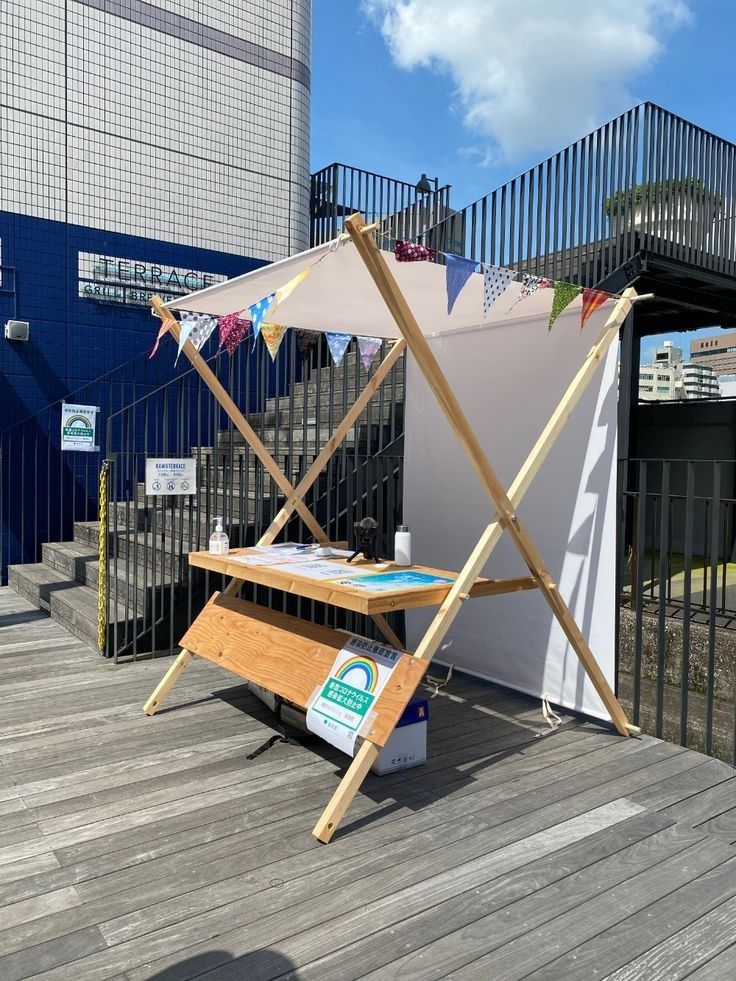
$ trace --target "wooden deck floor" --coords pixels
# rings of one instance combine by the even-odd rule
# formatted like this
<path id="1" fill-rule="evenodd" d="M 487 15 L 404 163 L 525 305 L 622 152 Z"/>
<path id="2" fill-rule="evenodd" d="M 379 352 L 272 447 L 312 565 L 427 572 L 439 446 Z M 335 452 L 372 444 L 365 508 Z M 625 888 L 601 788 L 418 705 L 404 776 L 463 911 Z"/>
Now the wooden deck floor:
<path id="1" fill-rule="evenodd" d="M 112 667 L 89 651 L 6 589 L 0 589 L 0 978 L 89 979 L 296 979 L 320 981 L 360 978 L 594 979 L 728 979 L 736 977 L 736 786 L 731 767 L 650 738 L 624 740 L 599 726 L 570 717 L 555 735 L 542 724 L 538 702 L 461 677 L 431 702 L 431 759 L 427 766 L 393 776 L 371 777 L 332 845 L 322 846 L 309 833 L 347 760 L 314 741 L 279 743 L 251 758 L 273 733 L 268 712 L 227 674 L 202 662 L 188 669 L 161 715 L 149 720 L 140 708 L 167 662 Z"/>

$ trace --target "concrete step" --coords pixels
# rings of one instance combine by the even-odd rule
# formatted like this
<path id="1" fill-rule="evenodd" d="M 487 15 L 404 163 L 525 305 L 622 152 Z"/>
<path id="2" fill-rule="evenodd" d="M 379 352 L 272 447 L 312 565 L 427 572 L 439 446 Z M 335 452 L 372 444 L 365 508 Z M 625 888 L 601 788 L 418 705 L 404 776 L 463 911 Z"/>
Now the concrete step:
<path id="1" fill-rule="evenodd" d="M 81 585 L 58 570 L 43 563 L 10 566 L 8 570 L 9 585 L 29 602 L 38 608 L 47 612 L 69 632 L 93 649 L 97 651 L 98 603 L 97 591 L 89 586 Z M 124 608 L 111 605 L 111 615 L 119 630 L 140 630 L 140 621 L 127 619 Z"/>
<path id="2" fill-rule="evenodd" d="M 141 564 L 134 565 L 122 557 L 108 562 L 108 585 L 111 596 L 115 597 L 119 606 L 123 606 L 129 615 L 134 608 L 137 614 L 149 616 L 154 608 L 153 589 L 163 589 L 168 596 L 172 585 L 171 574 L 159 568 L 154 582 L 151 561 L 147 567 Z M 42 562 L 80 584 L 97 590 L 99 579 L 99 565 L 97 549 L 85 543 L 71 542 L 42 544 Z M 160 607 L 160 599 L 154 604 Z"/>

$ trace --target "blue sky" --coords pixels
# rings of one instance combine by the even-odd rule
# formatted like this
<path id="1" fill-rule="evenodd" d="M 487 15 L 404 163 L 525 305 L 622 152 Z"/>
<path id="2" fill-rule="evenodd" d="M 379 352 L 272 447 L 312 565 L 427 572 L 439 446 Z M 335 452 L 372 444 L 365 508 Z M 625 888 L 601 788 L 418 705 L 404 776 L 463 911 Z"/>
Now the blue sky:
<path id="1" fill-rule="evenodd" d="M 337 161 L 406 180 L 417 180 L 422 172 L 451 184 L 453 205 L 466 205 L 638 101 L 651 100 L 713 132 L 736 141 L 736 102 L 733 98 L 733 42 L 736 37 L 736 5 L 729 0 L 640 0 L 628 24 L 620 0 L 367 0 L 313 0 L 312 169 Z M 710 332 L 706 330 L 687 335 L 670 335 L 687 350 L 689 338 Z"/>

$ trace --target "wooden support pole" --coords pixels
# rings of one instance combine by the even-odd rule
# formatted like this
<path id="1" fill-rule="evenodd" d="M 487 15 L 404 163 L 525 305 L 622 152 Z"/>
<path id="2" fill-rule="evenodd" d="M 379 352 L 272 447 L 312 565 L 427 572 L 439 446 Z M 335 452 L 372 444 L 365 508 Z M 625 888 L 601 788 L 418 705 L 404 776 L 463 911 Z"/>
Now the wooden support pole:
<path id="1" fill-rule="evenodd" d="M 372 743 L 365 741 L 359 748 L 348 769 L 319 819 L 312 832 L 314 836 L 324 843 L 329 842 L 371 767 L 380 753 L 380 748 Z"/>
<path id="2" fill-rule="evenodd" d="M 362 234 L 364 223 L 360 215 L 353 215 L 345 220 L 345 225 L 358 251 L 444 413 L 496 509 L 499 523 L 510 534 L 523 558 L 600 697 L 619 733 L 629 736 L 628 720 L 554 582 L 541 556 L 528 533 L 519 519 L 514 506 L 477 438 L 381 253 L 371 236 Z M 460 590 L 458 579 L 450 593 L 467 592 L 466 583 Z"/>
<path id="3" fill-rule="evenodd" d="M 144 711 L 150 716 L 154 715 L 179 677 L 195 656 L 187 650 L 183 649 L 150 696 L 144 706 Z"/>

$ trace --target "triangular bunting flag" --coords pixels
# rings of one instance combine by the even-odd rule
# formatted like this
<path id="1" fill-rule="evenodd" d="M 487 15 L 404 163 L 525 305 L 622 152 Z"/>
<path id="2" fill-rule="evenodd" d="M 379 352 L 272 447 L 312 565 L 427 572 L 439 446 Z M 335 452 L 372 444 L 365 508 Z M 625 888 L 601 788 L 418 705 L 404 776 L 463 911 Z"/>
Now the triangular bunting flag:
<path id="1" fill-rule="evenodd" d="M 181 315 L 181 321 L 178 352 L 175 360 L 176 364 L 187 340 L 191 340 L 198 351 L 213 331 L 218 322 L 216 317 L 206 314 L 184 311 Z"/>
<path id="2" fill-rule="evenodd" d="M 484 285 L 483 314 L 483 319 L 485 319 L 494 303 L 496 302 L 517 274 L 512 270 L 492 265 L 483 265 Z"/>
<path id="3" fill-rule="evenodd" d="M 414 242 L 398 240 L 395 244 L 394 252 L 396 260 L 400 262 L 421 261 L 433 261 L 437 258 L 435 250 Z"/>
<path id="4" fill-rule="evenodd" d="M 561 282 L 555 282 L 554 295 L 548 325 L 548 331 L 551 331 L 554 323 L 562 311 L 578 296 L 583 292 L 583 287 L 571 283 Z"/>
<path id="5" fill-rule="evenodd" d="M 319 338 L 319 332 L 303 329 L 296 329 L 297 344 L 299 351 L 303 358 L 306 358 L 313 347 L 317 345 Z"/>
<path id="6" fill-rule="evenodd" d="M 214 316 L 205 314 L 199 314 L 197 323 L 194 326 L 189 335 L 189 340 L 199 352 L 218 325 L 218 318 Z"/>
<path id="7" fill-rule="evenodd" d="M 274 309 L 285 300 L 286 300 L 293 290 L 305 279 L 309 272 L 309 268 L 305 268 L 282 287 L 276 290 L 275 297 L 275 302 Z"/>
<path id="8" fill-rule="evenodd" d="M 326 332 L 326 338 L 335 366 L 339 367 L 343 359 L 344 355 L 351 340 L 351 334 L 334 333 Z"/>
<path id="9" fill-rule="evenodd" d="M 477 268 L 478 262 L 446 252 L 446 275 L 447 311 L 449 316 L 457 298 L 470 277 Z"/>
<path id="10" fill-rule="evenodd" d="M 610 298 L 610 294 L 598 290 L 586 288 L 583 291 L 581 317 L 581 331 L 587 320 L 594 311 Z"/>
<path id="11" fill-rule="evenodd" d="M 553 286 L 553 281 L 547 278 L 529 274 L 522 274 L 522 287 L 519 295 L 509 309 L 509 313 L 517 303 L 540 290 Z"/>
<path id="12" fill-rule="evenodd" d="M 220 318 L 219 325 L 219 348 L 225 347 L 229 356 L 233 356 L 238 346 L 243 340 L 253 325 L 251 321 L 242 317 L 240 312 L 236 312 Z"/>
<path id="13" fill-rule="evenodd" d="M 361 360 L 366 370 L 369 370 L 374 359 L 381 346 L 381 339 L 367 336 L 358 336 L 357 341 Z"/>
<path id="14" fill-rule="evenodd" d="M 273 361 L 275 361 L 279 348 L 287 328 L 278 324 L 269 323 L 264 321 L 261 325 L 260 333 L 267 347 Z"/>
<path id="15" fill-rule="evenodd" d="M 268 314 L 275 299 L 275 292 L 260 300 L 249 308 L 247 312 L 253 328 L 254 341 L 254 345 L 260 331 L 262 322 Z"/>
<path id="16" fill-rule="evenodd" d="M 522 279 L 522 288 L 520 298 L 525 298 L 542 289 L 551 287 L 554 283 L 551 279 L 530 274 L 523 274 Z"/>
<path id="17" fill-rule="evenodd" d="M 160 327 L 152 350 L 149 356 L 149 359 L 153 358 L 157 352 L 161 340 L 170 329 L 173 323 L 177 323 L 174 318 L 168 319 L 168 318 L 162 322 Z"/>

